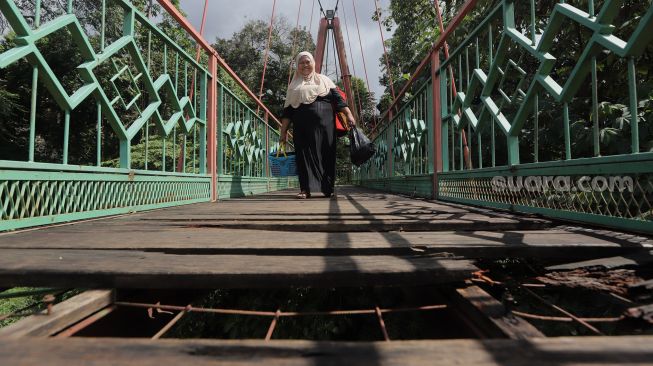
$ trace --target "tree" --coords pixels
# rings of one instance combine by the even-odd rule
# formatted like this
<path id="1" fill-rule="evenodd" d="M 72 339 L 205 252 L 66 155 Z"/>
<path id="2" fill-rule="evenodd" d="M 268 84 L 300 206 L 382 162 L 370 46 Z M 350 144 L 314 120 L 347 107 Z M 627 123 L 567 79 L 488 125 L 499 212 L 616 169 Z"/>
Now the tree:
<path id="1" fill-rule="evenodd" d="M 294 29 L 285 17 L 277 17 L 273 25 L 262 100 L 275 115 L 280 115 L 283 107 L 288 80 L 289 69 L 297 53 L 303 50 L 314 51 L 315 45 L 309 32 L 305 29 Z M 214 47 L 247 86 L 255 93 L 259 92 L 267 44 L 269 24 L 261 20 L 251 20 L 239 31 L 235 33 L 228 39 L 217 39 Z M 228 85 L 233 92 L 239 92 L 233 81 L 227 81 Z M 248 97 L 243 97 L 242 100 L 251 103 Z"/>

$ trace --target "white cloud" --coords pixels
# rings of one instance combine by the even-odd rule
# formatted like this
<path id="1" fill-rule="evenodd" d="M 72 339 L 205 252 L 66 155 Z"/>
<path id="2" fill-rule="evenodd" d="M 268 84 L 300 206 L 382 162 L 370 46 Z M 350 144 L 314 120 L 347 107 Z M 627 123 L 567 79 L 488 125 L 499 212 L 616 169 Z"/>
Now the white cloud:
<path id="1" fill-rule="evenodd" d="M 375 8 L 373 0 L 338 0 L 338 16 L 341 18 L 350 68 L 352 60 L 357 77 L 365 79 L 363 64 L 352 4 L 355 1 L 363 51 L 371 89 L 378 98 L 383 91 L 383 87 L 378 83 L 380 72 L 379 58 L 383 56 L 383 50 L 377 22 L 371 19 Z M 273 0 L 241 0 L 236 2 L 221 0 L 209 0 L 206 25 L 204 34 L 206 39 L 212 42 L 217 38 L 228 38 L 238 31 L 251 19 L 269 21 L 272 12 Z M 296 22 L 298 10 L 301 2 L 300 27 L 307 27 L 316 38 L 320 16 L 318 0 L 276 0 L 276 16 L 282 15 L 288 19 L 293 26 Z M 204 0 L 181 0 L 182 8 L 187 14 L 190 22 L 199 30 L 204 4 Z M 337 0 L 321 0 L 325 10 L 334 8 Z M 344 25 L 345 15 L 349 32 L 352 51 L 353 55 L 349 55 L 349 47 L 346 30 Z M 380 0 L 380 6 L 386 10 L 391 0 Z M 383 29 L 385 40 L 392 35 Z M 312 10 L 314 19 L 309 26 Z M 334 66 L 328 66 L 332 71 Z"/>

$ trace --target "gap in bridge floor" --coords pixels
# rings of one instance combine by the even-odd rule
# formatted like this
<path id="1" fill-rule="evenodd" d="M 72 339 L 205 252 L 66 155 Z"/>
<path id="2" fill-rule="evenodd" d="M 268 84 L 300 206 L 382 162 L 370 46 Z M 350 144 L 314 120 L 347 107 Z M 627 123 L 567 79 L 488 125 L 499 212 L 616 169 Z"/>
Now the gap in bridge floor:
<path id="1" fill-rule="evenodd" d="M 458 314 L 445 305 L 448 301 L 438 287 L 355 287 L 351 288 L 320 288 L 256 289 L 221 289 L 205 291 L 165 291 L 137 290 L 119 291 L 115 311 L 74 335 L 85 337 L 152 337 L 179 313 L 178 309 L 169 308 L 164 305 L 181 306 L 192 304 L 193 308 L 216 309 L 224 313 L 207 313 L 192 311 L 186 314 L 167 332 L 163 338 L 246 339 L 265 339 L 278 309 L 281 313 L 272 333 L 271 339 L 293 339 L 335 341 L 383 341 L 384 336 L 376 309 L 381 313 L 389 338 L 395 340 L 424 339 L 476 338 L 474 334 L 465 324 Z M 162 312 L 152 311 L 139 304 L 163 304 Z M 224 314 L 232 311 L 237 314 Z"/>
<path id="2" fill-rule="evenodd" d="M 390 340 L 481 338 L 508 338 L 607 335 L 653 335 L 653 323 L 642 318 L 627 316 L 629 309 L 645 307 L 652 299 L 653 291 L 638 292 L 628 286 L 653 277 L 653 268 L 642 266 L 634 269 L 589 267 L 567 270 L 556 270 L 533 261 L 514 259 L 478 261 L 478 267 L 483 269 L 470 280 L 443 285 L 382 287 L 244 289 L 184 290 L 118 290 L 115 304 L 115 310 L 72 335 L 79 337 L 132 337 L 149 338 L 157 335 L 163 338 L 248 339 L 295 339 L 329 341 L 381 341 L 385 339 L 384 330 Z M 183 312 L 189 303 L 193 307 L 190 312 Z"/>

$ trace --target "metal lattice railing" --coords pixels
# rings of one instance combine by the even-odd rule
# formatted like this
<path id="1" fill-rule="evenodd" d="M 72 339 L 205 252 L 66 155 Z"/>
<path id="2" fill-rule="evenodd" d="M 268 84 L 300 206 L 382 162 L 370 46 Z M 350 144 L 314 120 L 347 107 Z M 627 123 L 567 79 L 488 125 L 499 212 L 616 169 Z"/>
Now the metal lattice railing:
<path id="1" fill-rule="evenodd" d="M 268 125 L 269 124 L 225 86 L 220 84 L 220 108 L 221 116 L 222 146 L 221 173 L 232 176 L 263 177 L 267 175 L 266 170 L 267 154 L 278 149 L 279 134 L 277 130 Z"/>
<path id="2" fill-rule="evenodd" d="M 133 145 L 143 145 L 144 153 L 139 169 L 173 171 L 177 159 L 186 157 L 188 136 L 193 140 L 195 164 L 190 170 L 205 173 L 206 84 L 210 74 L 190 54 L 126 0 L 100 1 L 101 23 L 97 29 L 89 30 L 90 26 L 77 18 L 72 1 L 68 5 L 65 14 L 55 17 L 44 24 L 40 25 L 40 0 L 36 5 L 32 27 L 14 1 L 4 0 L 0 2 L 0 9 L 10 25 L 13 33 L 13 46 L 0 55 L 0 68 L 8 69 L 26 61 L 32 66 L 33 78 L 31 89 L 33 102 L 30 107 L 28 163 L 36 161 L 37 123 L 39 93 L 49 93 L 63 114 L 63 144 L 60 164 L 68 165 L 70 160 L 71 115 L 75 109 L 92 100 L 97 107 L 97 166 L 103 165 L 103 139 L 102 129 L 105 121 L 119 142 L 119 158 L 116 165 L 125 169 L 132 168 Z M 73 68 L 77 75 L 60 75 L 55 64 L 51 65 L 46 54 L 52 52 L 41 48 L 49 38 L 72 45 L 71 61 L 80 63 Z M 161 141 L 161 164 L 152 164 L 149 146 L 154 138 Z M 107 35 L 111 25 L 106 19 L 122 24 L 122 30 Z M 172 139 L 172 149 L 165 146 Z M 46 91 L 39 89 L 41 83 L 46 87 Z"/>
<path id="3" fill-rule="evenodd" d="M 206 55 L 197 59 L 191 55 L 195 45 L 183 34 L 175 33 L 165 18 L 155 25 L 157 17 L 144 14 L 127 0 L 105 0 L 94 2 L 68 2 L 59 9 L 57 4 L 43 3 L 39 0 L 32 4 L 0 0 L 0 10 L 5 26 L 0 53 L 0 80 L 8 78 L 6 91 L 11 93 L 25 89 L 31 94 L 31 105 L 20 106 L 29 116 L 16 115 L 12 122 L 23 121 L 26 125 L 4 125 L 5 131 L 27 131 L 26 136 L 12 137 L 13 149 L 4 149 L 0 161 L 0 230 L 4 230 L 201 201 L 210 199 L 210 179 L 207 175 L 206 123 L 207 117 L 207 85 L 212 76 L 206 68 Z M 31 70 L 31 82 L 21 85 L 16 76 Z M 49 125 L 60 126 L 57 134 L 48 131 Z M 95 133 L 94 139 L 81 135 L 89 130 Z M 86 127 L 94 122 L 95 128 Z"/>
<path id="4" fill-rule="evenodd" d="M 517 4 L 505 0 L 471 33 L 442 64 L 439 72 L 444 104 L 443 113 L 443 145 L 444 172 L 439 181 L 439 198 L 545 213 L 552 216 L 619 226 L 640 230 L 650 230 L 653 220 L 651 179 L 653 157 L 640 146 L 639 125 L 643 120 L 637 111 L 641 101 L 637 94 L 636 64 L 652 38 L 649 29 L 653 24 L 653 11 L 651 7 L 631 21 L 639 23 L 630 34 L 616 34 L 613 24 L 622 10 L 623 1 L 607 1 L 597 10 L 590 3 L 587 10 L 563 3 L 552 4 L 548 16 L 537 18 L 534 1 Z M 622 59 L 628 87 L 623 92 L 627 100 L 620 124 L 629 123 L 629 151 L 620 150 L 602 140 L 601 135 L 620 132 L 612 128 L 610 117 L 601 112 L 608 102 L 601 102 L 602 75 L 599 71 L 610 62 L 618 62 Z M 560 46 L 562 33 L 575 27 L 581 36 L 582 50 L 573 52 Z M 538 185 L 543 179 L 554 179 L 552 175 L 572 183 L 570 188 Z M 602 184 L 617 179 L 632 182 L 626 189 L 615 189 Z M 529 28 L 520 28 L 520 15 L 526 13 L 532 15 Z M 553 131 L 561 131 L 563 143 L 551 148 Z M 590 138 L 586 149 L 582 149 L 581 136 L 586 131 Z M 486 170 L 484 166 L 493 166 L 512 165 L 512 169 Z M 575 60 L 570 70 L 564 70 L 562 60 Z M 559 165 L 539 164 L 544 160 L 563 160 Z M 529 188 L 516 184 L 526 179 L 535 185 Z M 501 186 L 500 176 L 514 184 L 510 187 Z M 569 111 L 572 106 L 584 105 L 584 110 Z M 555 117 L 550 109 L 557 109 L 560 118 Z M 591 102 L 583 103 L 581 98 L 588 98 Z M 609 163 L 619 166 L 606 169 Z M 563 161 L 578 162 L 570 165 Z"/>
<path id="5" fill-rule="evenodd" d="M 21 104 L 0 110 L 12 118 L 0 121 L 0 202 L 0 231 L 32 226 L 197 202 L 223 197 L 284 188 L 292 184 L 291 180 L 271 180 L 267 171 L 267 151 L 278 145 L 278 134 L 228 89 L 217 85 L 218 64 L 222 65 L 216 54 L 175 11 L 167 1 L 159 1 L 167 12 L 156 5 L 139 5 L 126 0 L 74 1 L 58 2 L 0 0 L 0 98 L 18 99 Z M 253 183 L 224 182 L 218 190 L 217 170 L 224 174 L 258 179 Z M 210 117 L 216 138 L 223 138 L 220 152 L 207 138 Z M 218 165 L 212 154 L 225 158 Z M 270 112 L 263 107 L 267 119 Z"/>
<path id="6" fill-rule="evenodd" d="M 653 232 L 653 151 L 653 131 L 649 123 L 653 94 L 647 72 L 653 37 L 653 8 L 649 2 L 631 3 L 620 0 L 589 1 L 582 4 L 560 1 L 540 3 L 533 0 L 520 2 L 505 0 L 490 8 L 465 6 L 465 11 L 451 31 L 446 31 L 433 51 L 430 71 L 425 60 L 404 91 L 408 91 L 414 80 L 432 79 L 438 93 L 426 103 L 438 106 L 434 128 L 428 134 L 436 138 L 424 151 L 437 150 L 431 170 L 413 169 L 405 153 L 408 141 L 397 135 L 396 121 L 403 118 L 402 112 L 393 115 L 391 109 L 384 127 L 393 129 L 388 145 L 391 155 L 396 157 L 390 166 L 393 173 L 385 176 L 375 173 L 372 161 L 358 174 L 363 185 L 388 189 L 388 185 L 379 183 L 379 179 L 391 182 L 402 166 L 409 166 L 405 178 L 435 171 L 436 175 L 421 182 L 411 181 L 417 193 L 419 184 L 437 183 L 426 195 L 445 200 L 545 214 L 550 216 L 642 231 Z M 404 109 L 414 109 L 414 97 L 403 103 L 401 95 L 392 108 L 402 103 Z M 625 189 L 615 189 L 611 182 L 628 182 Z M 454 52 L 445 58 L 445 40 Z M 389 137 L 378 133 L 377 144 Z M 552 181 L 569 183 L 555 186 Z"/>
<path id="7" fill-rule="evenodd" d="M 374 141 L 376 148 L 376 154 L 367 162 L 355 172 L 358 180 L 375 180 L 396 177 L 424 176 L 432 173 L 433 151 L 428 147 L 432 146 L 432 124 L 431 83 L 426 81 L 405 104 L 392 120 L 375 136 Z"/>

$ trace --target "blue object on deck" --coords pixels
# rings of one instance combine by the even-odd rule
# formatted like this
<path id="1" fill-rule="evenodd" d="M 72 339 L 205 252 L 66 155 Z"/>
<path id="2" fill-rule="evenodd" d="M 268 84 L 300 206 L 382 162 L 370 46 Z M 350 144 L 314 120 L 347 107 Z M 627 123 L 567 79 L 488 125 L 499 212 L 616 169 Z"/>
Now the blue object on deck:
<path id="1" fill-rule="evenodd" d="M 296 161 L 296 157 L 294 152 L 285 152 L 282 147 L 281 151 L 284 155 L 279 155 L 279 151 L 270 153 L 268 157 L 269 161 L 271 175 L 277 177 L 297 176 Z"/>

